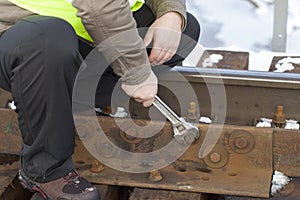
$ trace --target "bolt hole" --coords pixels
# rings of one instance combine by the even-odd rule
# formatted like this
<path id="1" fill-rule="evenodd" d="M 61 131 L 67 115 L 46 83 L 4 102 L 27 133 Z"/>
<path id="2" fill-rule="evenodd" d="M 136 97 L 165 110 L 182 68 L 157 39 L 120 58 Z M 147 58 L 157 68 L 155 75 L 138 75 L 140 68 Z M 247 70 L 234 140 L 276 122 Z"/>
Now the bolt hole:
<path id="1" fill-rule="evenodd" d="M 207 181 L 211 178 L 207 177 L 202 177 L 200 178 L 204 181 Z"/>
<path id="2" fill-rule="evenodd" d="M 227 174 L 230 176 L 237 176 L 237 173 L 231 172 Z"/>
<path id="3" fill-rule="evenodd" d="M 206 167 L 200 167 L 198 166 L 194 168 L 196 169 L 194 170 L 206 173 L 211 173 L 212 171 Z"/>
<path id="4" fill-rule="evenodd" d="M 187 170 L 186 166 L 184 165 L 179 165 L 175 166 L 175 169 L 180 172 L 186 172 Z"/>
<path id="5" fill-rule="evenodd" d="M 184 166 L 179 166 L 178 169 L 178 171 L 182 172 L 186 172 L 186 167 Z"/>

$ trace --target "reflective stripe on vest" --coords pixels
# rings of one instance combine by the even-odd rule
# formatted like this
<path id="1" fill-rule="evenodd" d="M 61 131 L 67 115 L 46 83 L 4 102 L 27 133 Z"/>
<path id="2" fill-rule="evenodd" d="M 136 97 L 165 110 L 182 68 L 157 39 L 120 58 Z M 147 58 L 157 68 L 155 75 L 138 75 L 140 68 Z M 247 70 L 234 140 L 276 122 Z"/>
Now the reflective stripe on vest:
<path id="1" fill-rule="evenodd" d="M 68 0 L 8 0 L 16 5 L 37 14 L 42 15 L 51 16 L 61 18 L 65 20 L 70 24 L 71 24 L 75 31 L 77 35 L 91 42 L 93 42 L 93 40 L 88 33 L 83 25 L 81 20 L 80 18 L 76 16 L 77 10 L 78 9 L 74 8 Z M 144 2 L 144 0 L 129 0 L 132 12 L 136 11 L 141 8 Z"/>
<path id="2" fill-rule="evenodd" d="M 138 10 L 143 6 L 144 2 L 144 0 L 128 0 L 131 7 L 131 11 L 134 12 Z"/>

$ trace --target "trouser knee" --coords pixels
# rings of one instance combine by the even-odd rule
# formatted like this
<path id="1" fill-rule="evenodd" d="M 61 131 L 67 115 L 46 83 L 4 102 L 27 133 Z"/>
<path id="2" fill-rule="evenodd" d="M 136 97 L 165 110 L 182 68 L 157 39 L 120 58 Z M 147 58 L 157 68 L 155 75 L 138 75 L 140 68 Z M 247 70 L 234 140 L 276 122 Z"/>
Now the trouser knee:
<path id="1" fill-rule="evenodd" d="M 46 62 L 51 61 L 55 67 L 54 63 L 62 63 L 69 59 L 68 55 L 74 56 L 78 50 L 78 40 L 74 30 L 67 22 L 61 19 L 53 17 L 34 15 L 21 20 L 3 34 L 1 40 L 0 51 L 5 48 L 5 52 L 1 56 L 1 60 L 6 60 L 2 67 L 6 67 L 5 72 L 10 72 L 23 61 L 27 59 L 34 60 L 32 59 L 40 60 L 37 64 L 41 64 L 41 62 Z"/>

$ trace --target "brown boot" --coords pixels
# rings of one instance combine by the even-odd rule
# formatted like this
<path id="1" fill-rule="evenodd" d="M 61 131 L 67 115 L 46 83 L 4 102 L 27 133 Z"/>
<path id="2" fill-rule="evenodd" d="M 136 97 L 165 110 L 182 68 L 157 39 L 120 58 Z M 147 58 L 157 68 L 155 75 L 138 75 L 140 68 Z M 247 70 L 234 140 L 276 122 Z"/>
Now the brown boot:
<path id="1" fill-rule="evenodd" d="M 21 184 L 24 188 L 29 190 L 32 192 L 39 192 L 43 199 L 52 200 L 100 200 L 100 197 L 96 188 L 92 186 L 89 182 L 78 174 L 75 170 L 71 172 L 67 175 L 59 179 L 45 183 L 39 183 L 31 180 L 22 173 L 21 169 L 19 172 L 19 179 Z"/>

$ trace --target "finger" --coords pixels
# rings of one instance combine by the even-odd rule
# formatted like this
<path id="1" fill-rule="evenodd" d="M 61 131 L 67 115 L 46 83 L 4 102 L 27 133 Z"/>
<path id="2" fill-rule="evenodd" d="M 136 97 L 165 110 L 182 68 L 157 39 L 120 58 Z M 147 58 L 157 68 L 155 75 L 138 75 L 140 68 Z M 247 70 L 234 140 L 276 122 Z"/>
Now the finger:
<path id="1" fill-rule="evenodd" d="M 154 98 L 151 99 L 143 102 L 143 106 L 145 107 L 149 107 L 153 104 Z"/>
<path id="2" fill-rule="evenodd" d="M 177 46 L 176 43 L 178 42 L 175 42 L 176 40 L 173 41 L 172 39 L 171 40 L 165 41 L 164 40 L 162 44 L 162 42 L 158 40 L 154 46 L 158 45 L 160 46 L 156 48 L 161 48 L 160 54 L 158 55 L 154 58 L 152 58 L 156 60 L 154 61 L 156 65 L 162 64 L 167 61 L 171 59 L 176 52 L 178 44 Z M 172 35 L 170 35 L 170 39 L 171 37 L 172 38 Z M 163 43 L 163 47 L 162 45 Z"/>
<path id="3" fill-rule="evenodd" d="M 152 65 L 156 65 L 158 62 L 157 58 L 159 55 L 161 51 L 161 48 L 153 47 L 150 54 L 149 59 L 149 60 Z"/>
<path id="4" fill-rule="evenodd" d="M 170 51 L 166 52 L 166 53 L 163 59 L 162 59 L 160 64 L 162 64 L 170 60 L 174 55 L 174 53 L 172 52 L 168 52 Z"/>
<path id="5" fill-rule="evenodd" d="M 164 60 L 163 60 L 168 52 L 166 49 L 162 49 L 160 52 L 160 53 L 156 58 L 156 64 L 160 64 L 164 63 Z"/>

